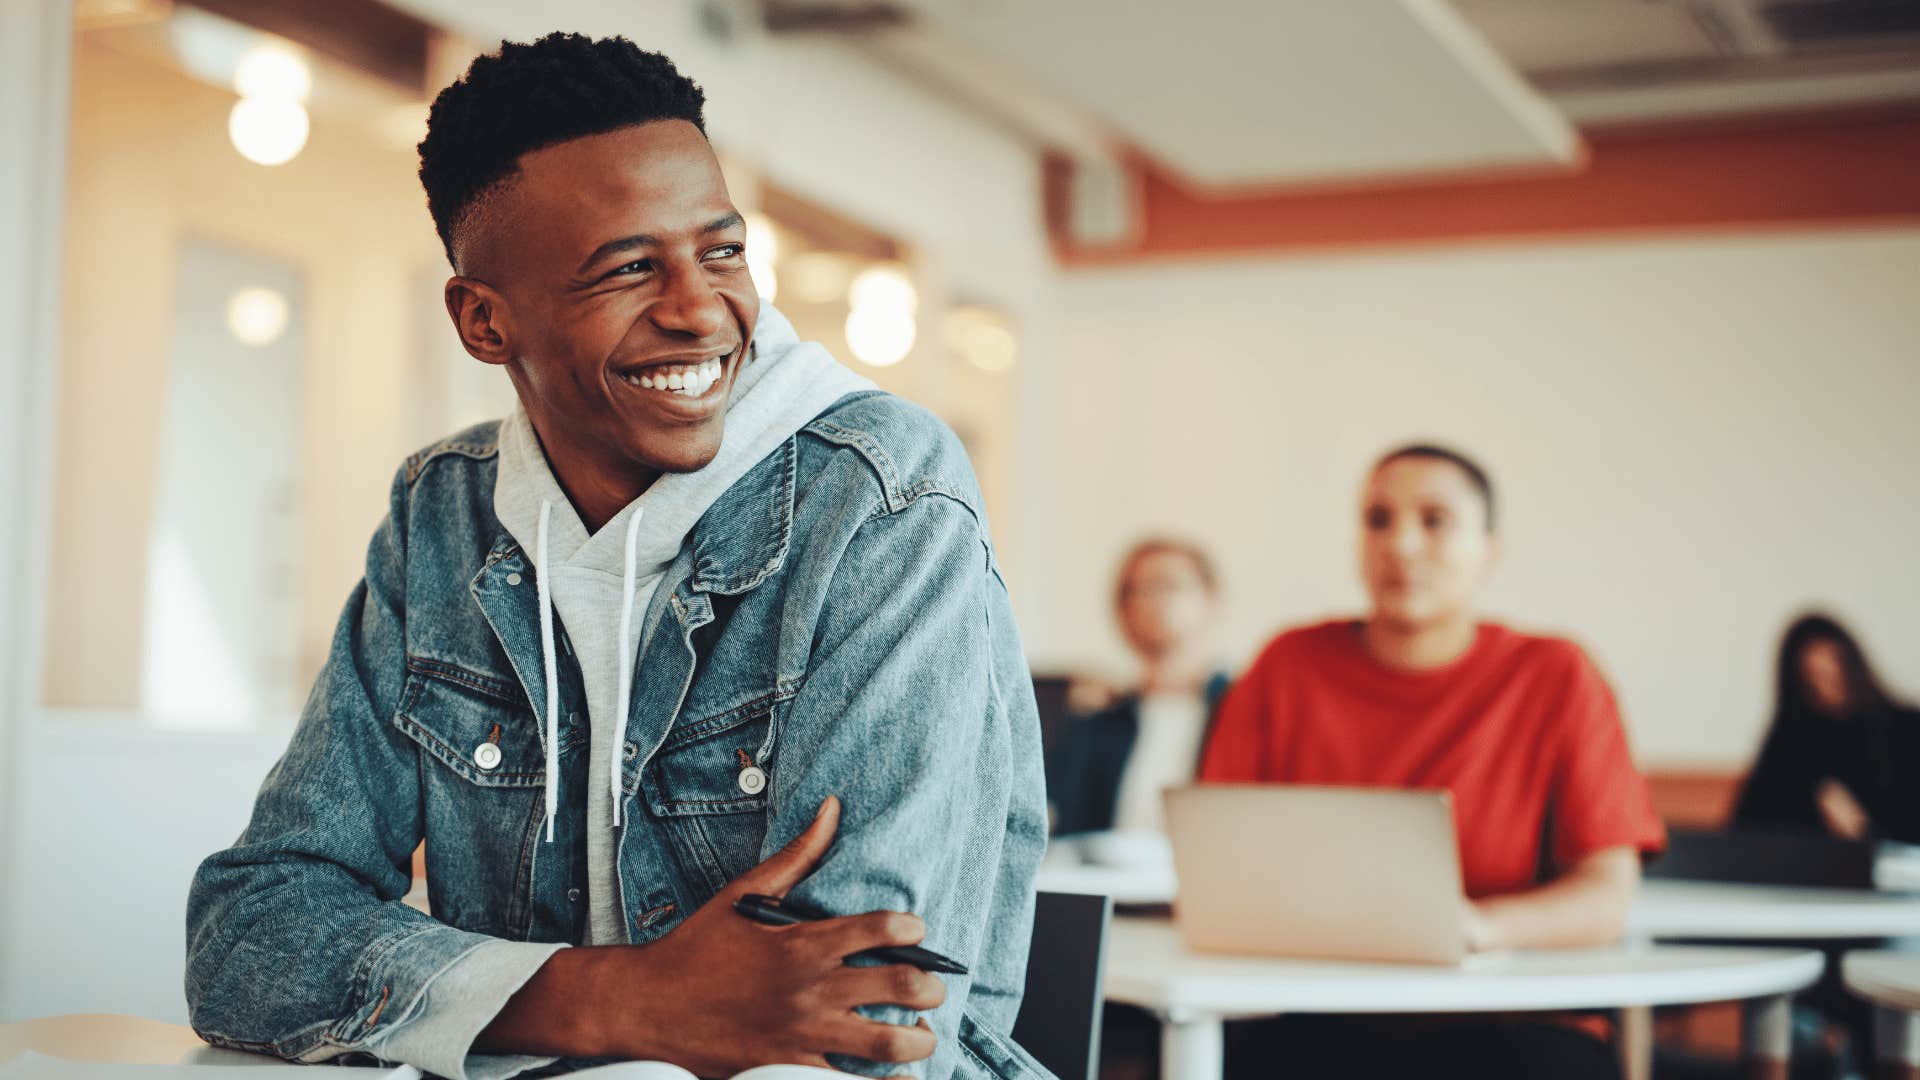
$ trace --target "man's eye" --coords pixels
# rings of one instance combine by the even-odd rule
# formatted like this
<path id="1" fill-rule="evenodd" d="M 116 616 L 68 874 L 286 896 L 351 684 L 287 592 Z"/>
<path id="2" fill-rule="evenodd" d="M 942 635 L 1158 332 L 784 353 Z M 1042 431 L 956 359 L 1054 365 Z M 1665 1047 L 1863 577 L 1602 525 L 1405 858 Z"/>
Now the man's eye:
<path id="1" fill-rule="evenodd" d="M 744 244 L 727 244 L 712 250 L 709 254 L 710 258 L 736 258 L 744 255 Z"/>
<path id="2" fill-rule="evenodd" d="M 630 275 L 644 272 L 652 267 L 649 260 L 636 260 L 630 263 L 624 264 L 612 271 L 612 275 Z"/>

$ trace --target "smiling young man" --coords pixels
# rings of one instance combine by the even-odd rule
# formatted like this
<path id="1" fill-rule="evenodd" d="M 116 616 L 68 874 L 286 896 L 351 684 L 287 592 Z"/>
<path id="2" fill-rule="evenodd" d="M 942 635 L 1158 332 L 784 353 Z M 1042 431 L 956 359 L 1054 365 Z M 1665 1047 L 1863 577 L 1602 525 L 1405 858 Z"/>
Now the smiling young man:
<path id="1" fill-rule="evenodd" d="M 1612 943 L 1620 937 L 1639 876 L 1640 855 L 1661 849 L 1665 834 L 1630 755 L 1618 709 L 1604 680 L 1579 647 L 1565 639 L 1521 633 L 1480 618 L 1475 600 L 1500 556 L 1492 483 L 1477 462 L 1444 447 L 1414 444 L 1385 454 L 1371 469 L 1361 498 L 1359 563 L 1372 606 L 1366 618 L 1329 621 L 1283 633 L 1269 645 L 1224 700 L 1204 757 L 1201 778 L 1209 781 L 1445 788 L 1453 797 L 1466 896 L 1461 930 L 1473 949 L 1564 948 Z M 1407 1023 L 1315 1018 L 1306 1032 L 1249 1029 L 1238 1042 L 1255 1062 L 1268 1040 L 1304 1033 L 1291 1047 L 1317 1063 L 1300 1075 L 1406 1076 L 1430 1072 L 1436 1060 L 1468 1058 L 1457 1065 L 1483 1077 L 1612 1076 L 1617 1068 L 1604 1043 L 1569 1024 L 1508 1022 Z"/>
<path id="2" fill-rule="evenodd" d="M 504 1077 L 565 1059 L 668 1060 L 710 1077 L 776 1061 L 922 1076 L 1045 1076 L 1008 1037 L 1024 980 L 1034 870 L 1046 840 L 1038 726 L 1029 679 L 969 465 L 954 436 L 927 413 L 874 389 L 761 305 L 746 267 L 744 229 L 703 131 L 703 94 L 666 59 L 622 40 L 555 35 L 481 58 L 436 100 L 420 159 L 429 206 L 454 268 L 446 307 L 468 352 L 505 370 L 521 402 L 514 416 L 457 434 L 408 458 L 290 747 L 263 784 L 247 831 L 198 870 L 189 901 L 187 993 L 194 1028 L 208 1041 L 311 1062 L 381 1058 L 456 1077 Z M 744 893 L 788 893 L 839 917 L 775 930 L 732 911 Z M 922 941 L 971 971 L 939 978 L 906 965 L 844 962 L 854 952 Z M 432 917 L 405 905 L 411 852 L 424 839 Z"/>

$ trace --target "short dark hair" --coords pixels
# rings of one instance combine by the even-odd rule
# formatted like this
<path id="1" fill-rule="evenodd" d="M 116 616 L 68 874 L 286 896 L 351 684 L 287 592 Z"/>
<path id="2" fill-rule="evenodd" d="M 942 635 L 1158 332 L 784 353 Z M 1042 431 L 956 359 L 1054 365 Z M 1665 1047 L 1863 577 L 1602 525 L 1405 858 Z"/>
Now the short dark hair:
<path id="1" fill-rule="evenodd" d="M 517 172 L 519 159 L 525 154 L 564 141 L 660 120 L 685 120 L 704 132 L 704 92 L 663 54 L 643 50 L 622 36 L 594 39 L 575 33 L 552 33 L 529 44 L 503 41 L 498 53 L 477 57 L 463 77 L 440 91 L 431 108 L 426 138 L 418 145 L 421 181 L 426 191 L 429 209 L 450 262 L 454 262 L 454 238 L 464 219 L 486 193 Z"/>
<path id="2" fill-rule="evenodd" d="M 1115 602 L 1117 607 L 1126 603 L 1129 581 L 1136 563 L 1150 555 L 1164 553 L 1176 554 L 1190 561 L 1208 594 L 1217 596 L 1219 589 L 1217 572 L 1210 556 L 1197 543 L 1179 538 L 1167 536 L 1155 536 L 1142 539 L 1131 546 L 1121 560 L 1115 582 Z"/>
<path id="3" fill-rule="evenodd" d="M 1374 475 L 1393 462 L 1405 459 L 1435 460 L 1452 464 L 1464 472 L 1484 504 L 1487 532 L 1494 532 L 1496 520 L 1496 502 L 1493 484 L 1486 470 L 1477 462 L 1463 453 L 1441 445 L 1425 443 L 1417 443 L 1400 447 L 1382 455 L 1374 464 L 1368 475 Z"/>

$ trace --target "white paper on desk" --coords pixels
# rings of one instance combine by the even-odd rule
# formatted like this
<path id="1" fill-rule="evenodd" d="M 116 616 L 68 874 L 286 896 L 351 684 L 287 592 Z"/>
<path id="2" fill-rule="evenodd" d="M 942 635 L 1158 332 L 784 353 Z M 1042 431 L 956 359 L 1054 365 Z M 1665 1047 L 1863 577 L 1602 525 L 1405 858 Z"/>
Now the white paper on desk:
<path id="1" fill-rule="evenodd" d="M 67 1060 L 27 1051 L 0 1067 L 0 1080 L 211 1080 L 289 1080 L 288 1064 L 140 1064 Z M 352 1070 L 368 1080 L 420 1080 L 422 1073 L 411 1065 L 397 1068 L 361 1068 Z"/>

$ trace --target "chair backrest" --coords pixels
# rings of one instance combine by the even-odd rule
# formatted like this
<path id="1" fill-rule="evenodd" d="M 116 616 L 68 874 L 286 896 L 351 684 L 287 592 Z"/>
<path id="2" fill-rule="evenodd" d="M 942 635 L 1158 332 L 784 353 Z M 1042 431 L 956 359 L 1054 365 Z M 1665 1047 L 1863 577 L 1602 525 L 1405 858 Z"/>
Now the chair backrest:
<path id="1" fill-rule="evenodd" d="M 1033 677 L 1036 705 L 1042 733 L 1043 751 L 1050 752 L 1059 733 L 1071 711 L 1068 706 L 1069 691 L 1073 680 L 1071 676 L 1065 674 L 1037 675 Z"/>
<path id="2" fill-rule="evenodd" d="M 1060 1080 L 1095 1080 L 1098 1066 L 1102 1008 L 1104 945 L 1112 909 L 1110 896 L 1042 892 L 1038 893 L 1023 1001 L 1012 1033 L 1015 1041 Z"/>
<path id="3" fill-rule="evenodd" d="M 1843 841 L 1810 831 L 1744 829 L 1726 832 L 1710 832 L 1672 829 L 1667 851 L 1647 867 L 1646 877 L 1657 879 L 1729 882 L 1765 885 L 1795 885 L 1846 888 L 1873 888 L 1875 852 L 1872 843 Z"/>

